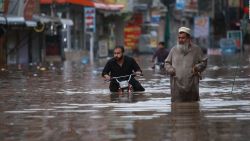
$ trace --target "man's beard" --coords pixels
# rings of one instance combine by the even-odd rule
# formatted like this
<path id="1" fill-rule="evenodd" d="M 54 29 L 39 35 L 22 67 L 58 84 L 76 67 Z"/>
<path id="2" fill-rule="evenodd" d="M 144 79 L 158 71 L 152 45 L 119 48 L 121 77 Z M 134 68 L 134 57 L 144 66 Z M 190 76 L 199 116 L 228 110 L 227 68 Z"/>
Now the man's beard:
<path id="1" fill-rule="evenodd" d="M 123 55 L 120 57 L 115 57 L 116 62 L 117 61 L 121 61 L 123 57 Z"/>
<path id="2" fill-rule="evenodd" d="M 179 48 L 183 54 L 184 52 L 185 56 L 188 52 L 189 50 L 189 43 L 185 42 L 187 43 L 180 44 L 178 41 L 177 44 L 177 48 Z"/>

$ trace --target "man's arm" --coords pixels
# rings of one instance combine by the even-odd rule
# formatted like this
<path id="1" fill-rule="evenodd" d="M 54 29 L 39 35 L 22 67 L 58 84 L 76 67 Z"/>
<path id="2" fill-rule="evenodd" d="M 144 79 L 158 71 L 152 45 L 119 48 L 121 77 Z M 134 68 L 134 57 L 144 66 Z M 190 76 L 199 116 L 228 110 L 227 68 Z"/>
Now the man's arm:
<path id="1" fill-rule="evenodd" d="M 102 77 L 106 80 L 110 80 L 111 76 L 110 78 L 110 73 L 111 67 L 110 69 L 111 65 L 110 67 L 110 61 L 108 61 L 104 68 L 102 72 Z"/>
<path id="2" fill-rule="evenodd" d="M 203 53 L 201 49 L 199 51 L 199 62 L 196 64 L 195 64 L 194 68 L 193 68 L 195 72 L 202 72 L 206 69 L 207 65 L 207 61 L 208 59 Z"/>
<path id="3" fill-rule="evenodd" d="M 207 62 L 208 58 L 203 58 L 199 63 L 194 66 L 194 71 L 197 72 L 202 72 L 206 69 L 207 65 Z"/>
<path id="4" fill-rule="evenodd" d="M 142 73 L 142 71 L 140 67 L 136 61 L 132 58 L 131 57 L 132 61 L 131 59 L 132 64 L 130 64 L 134 67 L 133 68 L 134 73 L 136 73 L 136 75 L 141 75 Z"/>
<path id="5" fill-rule="evenodd" d="M 158 53 L 157 54 L 158 50 L 157 49 L 154 53 L 152 58 L 152 62 L 154 62 L 155 59 Z"/>
<path id="6" fill-rule="evenodd" d="M 176 74 L 175 69 L 172 65 L 172 58 L 173 50 L 172 48 L 166 59 L 165 60 L 165 68 L 168 75 L 175 76 L 175 72 Z"/>

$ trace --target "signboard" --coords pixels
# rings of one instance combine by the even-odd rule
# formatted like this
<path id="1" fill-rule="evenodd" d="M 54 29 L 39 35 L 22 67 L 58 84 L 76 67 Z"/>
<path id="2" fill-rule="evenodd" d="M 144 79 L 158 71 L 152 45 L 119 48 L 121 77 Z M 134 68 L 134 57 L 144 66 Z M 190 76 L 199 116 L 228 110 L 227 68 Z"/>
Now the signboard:
<path id="1" fill-rule="evenodd" d="M 198 12 L 198 0 L 186 0 L 185 11 L 190 12 Z"/>
<path id="2" fill-rule="evenodd" d="M 235 43 L 235 44 L 237 47 L 237 49 L 241 49 L 242 47 L 242 32 L 239 30 L 230 30 L 232 31 L 227 31 L 227 38 L 229 39 L 233 39 Z"/>
<path id="3" fill-rule="evenodd" d="M 125 48 L 129 48 L 133 50 L 134 50 L 138 49 L 139 39 L 139 38 L 141 34 L 141 26 L 143 21 L 142 16 L 143 15 L 139 13 L 135 13 L 131 19 L 125 27 L 124 30 L 124 40 Z"/>
<path id="4" fill-rule="evenodd" d="M 160 17 L 161 19 L 160 15 L 152 15 L 151 19 L 151 23 L 158 24 L 160 23 Z"/>
<path id="5" fill-rule="evenodd" d="M 194 37 L 196 38 L 200 38 L 200 37 L 204 38 L 209 36 L 209 17 L 202 16 L 201 18 L 201 16 L 197 16 L 196 18 L 195 16 L 194 23 Z"/>
<path id="6" fill-rule="evenodd" d="M 84 28 L 85 26 L 85 31 L 88 32 L 95 32 L 96 30 L 96 20 L 95 16 L 96 18 L 96 13 L 95 8 L 89 7 L 85 7 L 84 10 L 85 14 L 84 12 L 85 17 L 84 15 L 85 19 L 85 24 Z"/>
<path id="7" fill-rule="evenodd" d="M 240 1 L 238 0 L 228 0 L 228 6 L 231 7 L 240 7 Z"/>
<path id="8" fill-rule="evenodd" d="M 175 6 L 177 10 L 183 10 L 185 6 L 185 0 L 176 0 L 176 5 Z"/>
<path id="9" fill-rule="evenodd" d="M 100 40 L 99 43 L 99 49 L 98 47 L 99 51 L 98 49 L 99 57 L 107 57 L 108 55 L 108 44 L 107 40 Z"/>
<path id="10" fill-rule="evenodd" d="M 198 0 L 176 0 L 176 3 L 175 8 L 178 10 L 183 10 L 189 12 L 198 12 Z"/>
<path id="11" fill-rule="evenodd" d="M 137 48 L 138 43 L 139 41 L 139 37 L 141 33 L 141 29 L 140 26 L 134 25 L 127 25 L 124 29 L 124 43 L 126 48 L 134 49 Z"/>
<path id="12" fill-rule="evenodd" d="M 0 13 L 3 13 L 4 11 L 4 0 L 0 0 Z"/>

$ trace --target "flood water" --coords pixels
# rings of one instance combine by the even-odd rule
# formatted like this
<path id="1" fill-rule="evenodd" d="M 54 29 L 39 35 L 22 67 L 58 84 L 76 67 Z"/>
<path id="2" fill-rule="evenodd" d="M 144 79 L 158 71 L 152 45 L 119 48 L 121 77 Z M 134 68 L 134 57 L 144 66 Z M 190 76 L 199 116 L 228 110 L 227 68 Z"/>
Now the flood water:
<path id="1" fill-rule="evenodd" d="M 236 141 L 247 141 L 250 137 L 250 59 L 248 55 L 241 55 L 237 54 L 232 56 L 209 56 L 209 64 L 207 69 L 203 75 L 203 79 L 200 84 L 200 101 L 191 103 L 171 103 L 170 98 L 170 88 L 169 77 L 163 73 L 153 71 L 150 64 L 151 56 L 141 56 L 135 59 L 139 62 L 145 77 L 138 78 L 147 91 L 132 95 L 124 94 L 125 95 L 110 94 L 108 87 L 108 83 L 104 82 L 100 75 L 106 59 L 101 59 L 93 66 L 82 64 L 81 62 L 49 63 L 45 66 L 30 65 L 29 68 L 2 70 L 0 74 L 0 141 L 227 141 L 231 140 Z"/>

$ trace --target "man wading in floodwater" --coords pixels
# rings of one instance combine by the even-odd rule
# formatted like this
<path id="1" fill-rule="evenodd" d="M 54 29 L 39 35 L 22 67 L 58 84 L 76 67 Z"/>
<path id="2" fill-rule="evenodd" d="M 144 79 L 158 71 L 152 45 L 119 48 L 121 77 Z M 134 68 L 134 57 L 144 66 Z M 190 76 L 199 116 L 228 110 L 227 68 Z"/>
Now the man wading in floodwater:
<path id="1" fill-rule="evenodd" d="M 105 66 L 103 70 L 102 75 L 105 80 L 109 80 L 113 77 L 117 77 L 122 76 L 129 75 L 133 73 L 137 74 L 135 75 L 140 75 L 142 74 L 142 70 L 134 59 L 128 56 L 124 55 L 124 50 L 123 46 L 116 46 L 114 49 L 114 57 L 109 60 L 108 61 Z M 140 84 L 140 82 L 133 77 L 132 77 L 130 81 L 129 82 L 132 86 L 133 87 L 133 91 L 145 91 L 144 87 Z M 110 85 L 109 87 L 111 92 L 118 92 L 119 90 L 119 84 L 115 80 L 111 80 Z"/>
<path id="2" fill-rule="evenodd" d="M 207 58 L 204 57 L 201 48 L 191 42 L 191 31 L 189 28 L 185 27 L 180 27 L 178 31 L 179 32 L 177 45 L 172 48 L 168 56 L 165 61 L 165 68 L 167 72 L 171 77 L 170 76 L 171 92 L 171 101 L 173 102 L 177 101 L 178 102 L 182 102 L 199 101 L 199 81 L 201 78 L 201 74 L 205 69 L 207 65 Z"/>

